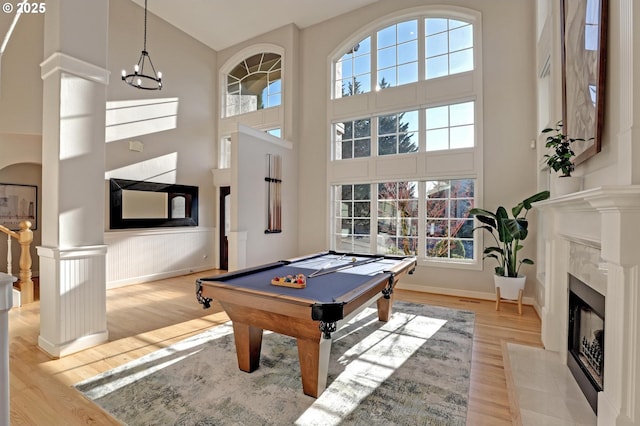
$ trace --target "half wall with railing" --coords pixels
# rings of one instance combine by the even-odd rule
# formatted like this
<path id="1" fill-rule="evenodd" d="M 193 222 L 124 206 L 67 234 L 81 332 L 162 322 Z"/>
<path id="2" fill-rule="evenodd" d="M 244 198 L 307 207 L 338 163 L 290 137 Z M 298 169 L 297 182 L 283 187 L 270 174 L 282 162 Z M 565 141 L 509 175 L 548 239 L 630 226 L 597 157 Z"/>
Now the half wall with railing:
<path id="1" fill-rule="evenodd" d="M 13 238 L 20 244 L 21 252 L 20 250 L 18 283 L 20 294 L 20 304 L 32 303 L 35 299 L 34 292 L 34 284 L 32 280 L 32 260 L 30 251 L 33 240 L 33 231 L 31 230 L 32 224 L 30 221 L 21 221 L 19 225 L 19 231 L 14 231 L 9 229 L 4 226 L 0 225 L 0 232 L 7 234 L 7 243 L 8 247 L 7 254 L 7 274 L 12 275 L 12 252 L 11 247 Z"/>

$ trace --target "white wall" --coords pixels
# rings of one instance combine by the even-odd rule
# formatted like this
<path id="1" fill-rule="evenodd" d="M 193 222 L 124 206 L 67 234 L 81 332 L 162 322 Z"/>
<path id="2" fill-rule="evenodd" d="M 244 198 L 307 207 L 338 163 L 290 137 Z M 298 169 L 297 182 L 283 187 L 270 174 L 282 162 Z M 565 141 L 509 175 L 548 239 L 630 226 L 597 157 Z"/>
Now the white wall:
<path id="1" fill-rule="evenodd" d="M 129 0 L 110 0 L 109 5 L 109 42 L 108 65 L 110 79 L 107 89 L 108 104 L 124 102 L 149 104 L 159 99 L 170 100 L 176 111 L 168 117 L 162 116 L 140 118 L 134 109 L 121 109 L 119 117 L 124 128 L 133 127 L 143 131 L 126 133 L 106 144 L 105 172 L 114 177 L 155 180 L 158 172 L 180 184 L 199 186 L 199 235 L 211 235 L 214 224 L 215 200 L 210 171 L 215 163 L 216 71 L 216 52 L 151 14 L 148 18 L 147 48 L 156 68 L 163 72 L 164 87 L 162 91 L 149 91 L 137 90 L 121 82 L 120 73 L 123 68 L 130 70 L 137 61 L 143 46 L 144 10 Z M 40 64 L 43 60 L 44 44 L 44 21 L 40 15 L 26 15 L 21 18 L 2 58 L 0 102 L 0 169 L 15 163 L 42 163 L 41 135 L 42 131 L 42 80 L 40 76 Z M 155 273 L 160 274 L 212 266 L 210 248 L 214 241 L 203 243 L 195 236 L 196 247 L 200 254 L 197 258 L 186 256 L 180 261 L 181 253 L 174 253 L 178 267 L 172 262 L 157 264 Z M 158 238 L 151 237 L 143 230 L 138 230 L 129 235 L 144 252 L 146 247 L 157 247 Z M 127 276 L 117 275 L 109 281 L 120 283 L 146 280 L 147 269 L 127 269 Z M 129 151 L 129 140 L 138 140 L 144 143 L 144 152 Z M 125 259 L 118 259 L 115 252 L 107 258 L 114 265 L 124 264 Z M 104 241 L 111 242 L 119 239 L 107 232 Z M 169 247 L 179 245 L 179 239 L 172 238 Z M 206 254 L 206 261 L 201 258 Z"/>
<path id="2" fill-rule="evenodd" d="M 196 227 L 185 228 L 166 228 L 139 230 L 125 230 L 105 233 L 105 242 L 108 246 L 106 261 L 106 277 L 108 289 L 122 286 L 196 272 L 213 268 L 212 262 L 214 237 L 212 228 Z"/>
<path id="3" fill-rule="evenodd" d="M 106 144 L 106 171 L 110 177 L 115 177 L 166 182 L 167 174 L 178 184 L 199 186 L 199 226 L 213 227 L 215 200 L 210 171 L 215 163 L 215 118 L 217 109 L 215 94 L 216 52 L 151 14 L 148 16 L 147 39 L 147 49 L 156 69 L 163 72 L 163 89 L 159 91 L 136 90 L 121 81 L 120 74 L 123 68 L 130 70 L 138 59 L 142 45 L 144 10 L 129 0 L 110 0 L 109 56 L 109 67 L 111 79 L 108 89 L 108 103 L 125 102 L 129 101 L 143 103 L 164 100 L 170 108 L 160 109 L 154 117 L 152 108 L 149 116 L 136 116 L 136 108 L 131 108 L 130 113 L 123 113 L 120 122 L 125 123 L 129 120 L 140 120 L 140 131 L 124 137 Z M 142 152 L 129 151 L 129 143 L 132 139 L 143 142 L 144 148 Z"/>
<path id="4" fill-rule="evenodd" d="M 0 79 L 0 133 L 13 133 L 35 135 L 40 135 L 42 131 L 42 92 L 43 84 L 40 74 L 40 64 L 43 59 L 44 15 L 32 14 L 23 14 L 19 20 L 5 51 L 0 58 L 1 62 Z M 3 27 L 1 37 L 5 36 L 5 32 L 8 28 Z M 9 153 L 2 151 L 2 157 Z"/>
<path id="5" fill-rule="evenodd" d="M 215 163 L 215 119 L 216 113 L 215 88 L 216 52 L 151 14 L 148 15 L 147 48 L 156 70 L 163 72 L 163 87 L 161 91 L 147 91 L 134 89 L 121 81 L 120 74 L 123 68 L 130 71 L 138 59 L 142 46 L 144 10 L 129 0 L 110 0 L 109 65 L 111 79 L 108 89 L 107 122 L 109 138 L 106 147 L 105 178 L 120 178 L 174 183 L 199 187 L 199 226 L 195 228 L 145 229 L 105 232 L 105 243 L 109 246 L 107 256 L 107 284 L 108 288 L 192 272 L 212 268 L 216 201 L 210 171 Z M 129 150 L 129 141 L 141 141 L 144 149 L 140 152 Z M 120 139 L 112 140 L 118 134 L 125 136 Z"/>
<path id="6" fill-rule="evenodd" d="M 299 170 L 294 149 L 291 143 L 241 125 L 237 134 L 232 135 L 231 217 L 230 232 L 246 234 L 246 253 L 230 253 L 239 249 L 229 245 L 229 269 L 252 266 L 297 256 L 298 213 L 297 208 Z M 280 155 L 282 160 L 282 233 L 264 234 L 267 227 L 267 213 L 266 154 Z M 232 263 L 235 255 L 241 264 L 236 265 Z"/>

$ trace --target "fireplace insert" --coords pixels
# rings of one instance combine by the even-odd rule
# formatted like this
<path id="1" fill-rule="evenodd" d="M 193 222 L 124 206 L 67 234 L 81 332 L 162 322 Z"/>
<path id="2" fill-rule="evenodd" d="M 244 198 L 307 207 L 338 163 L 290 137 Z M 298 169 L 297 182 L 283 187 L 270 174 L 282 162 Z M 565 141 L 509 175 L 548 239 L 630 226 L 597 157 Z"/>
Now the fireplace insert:
<path id="1" fill-rule="evenodd" d="M 569 311 L 568 352 L 567 364 L 581 389 L 592 407 L 593 411 L 597 413 L 597 393 L 603 390 L 604 344 L 605 297 L 574 276 L 569 274 Z"/>

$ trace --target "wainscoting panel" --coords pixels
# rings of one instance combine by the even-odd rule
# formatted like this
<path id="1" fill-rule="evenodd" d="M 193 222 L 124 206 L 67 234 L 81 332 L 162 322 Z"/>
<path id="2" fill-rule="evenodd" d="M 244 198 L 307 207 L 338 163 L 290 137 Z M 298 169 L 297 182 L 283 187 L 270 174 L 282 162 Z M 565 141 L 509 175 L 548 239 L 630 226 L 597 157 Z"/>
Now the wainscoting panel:
<path id="1" fill-rule="evenodd" d="M 131 230 L 106 232 L 104 239 L 108 247 L 106 259 L 107 265 L 107 288 L 112 288 L 170 277 L 213 268 L 214 238 L 214 228 L 199 227 L 185 228 Z"/>

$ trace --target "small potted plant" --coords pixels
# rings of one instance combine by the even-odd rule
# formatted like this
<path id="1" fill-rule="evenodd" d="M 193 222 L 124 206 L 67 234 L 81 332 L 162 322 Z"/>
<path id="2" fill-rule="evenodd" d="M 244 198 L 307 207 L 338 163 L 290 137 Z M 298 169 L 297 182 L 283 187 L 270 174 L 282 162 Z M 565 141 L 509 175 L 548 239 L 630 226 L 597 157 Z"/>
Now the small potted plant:
<path id="1" fill-rule="evenodd" d="M 571 138 L 563 133 L 563 121 L 557 121 L 555 128 L 545 128 L 541 133 L 555 132 L 547 136 L 545 147 L 551 149 L 551 153 L 545 154 L 546 163 L 550 169 L 560 173 L 559 178 L 561 179 L 554 180 L 554 191 L 555 195 L 562 195 L 574 192 L 580 189 L 581 179 L 571 175 L 575 168 L 574 160 L 575 154 L 572 148 L 572 144 L 578 141 L 585 141 L 581 138 Z"/>
<path id="2" fill-rule="evenodd" d="M 525 258 L 519 259 L 519 251 L 524 247 L 521 243 L 528 235 L 528 226 L 527 213 L 532 207 L 532 203 L 548 199 L 550 195 L 549 191 L 542 191 L 527 198 L 511 209 L 511 217 L 503 206 L 499 206 L 495 213 L 479 208 L 474 208 L 469 211 L 481 224 L 473 229 L 482 229 L 488 232 L 494 239 L 495 245 L 487 246 L 483 251 L 484 259 L 489 258 L 495 259 L 498 264 L 495 268 L 494 280 L 496 289 L 500 289 L 499 293 L 501 298 L 514 300 L 519 298 L 520 290 L 524 289 L 526 277 L 520 274 L 520 268 L 522 264 L 534 265 L 533 259 Z"/>

